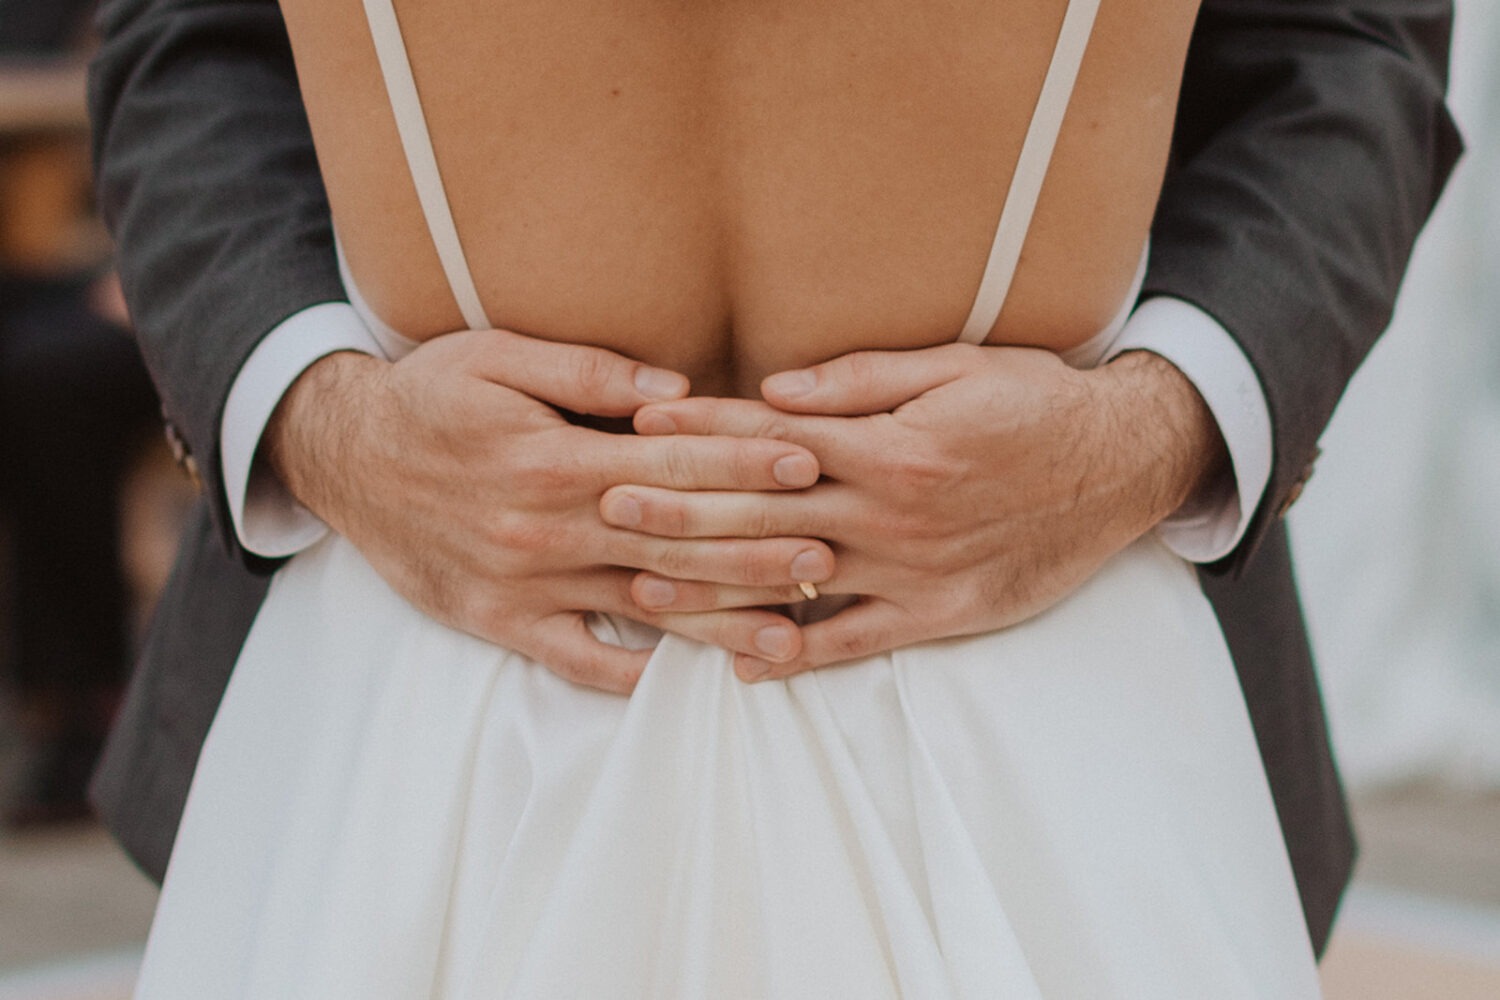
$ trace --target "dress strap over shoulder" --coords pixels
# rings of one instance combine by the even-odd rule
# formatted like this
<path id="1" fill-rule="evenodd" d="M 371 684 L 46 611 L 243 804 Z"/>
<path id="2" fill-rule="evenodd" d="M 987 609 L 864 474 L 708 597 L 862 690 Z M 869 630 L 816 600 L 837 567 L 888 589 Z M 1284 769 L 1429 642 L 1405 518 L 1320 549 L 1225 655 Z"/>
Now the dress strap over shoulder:
<path id="1" fill-rule="evenodd" d="M 970 314 L 957 340 L 978 345 L 988 336 L 1000 314 L 1008 294 L 1091 33 L 1100 0 L 1069 0 L 1052 58 L 1016 166 L 1002 211 L 983 277 Z"/>
<path id="2" fill-rule="evenodd" d="M 1100 0 L 1070 0 L 1010 185 L 976 299 L 958 340 L 978 344 L 988 336 L 1005 303 L 1092 30 Z M 449 286 L 469 328 L 490 328 L 455 225 L 392 0 L 362 0 L 413 183 Z"/>
<path id="3" fill-rule="evenodd" d="M 452 293 L 469 329 L 487 329 L 492 326 L 481 303 L 453 218 L 392 0 L 364 0 L 364 7 L 404 152 L 426 222 Z"/>

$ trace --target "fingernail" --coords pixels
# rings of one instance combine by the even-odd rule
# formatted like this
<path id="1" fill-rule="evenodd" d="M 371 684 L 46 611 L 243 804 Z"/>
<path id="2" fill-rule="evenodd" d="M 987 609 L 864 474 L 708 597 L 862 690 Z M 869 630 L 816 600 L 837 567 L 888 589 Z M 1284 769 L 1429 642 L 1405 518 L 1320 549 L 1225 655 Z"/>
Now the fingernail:
<path id="1" fill-rule="evenodd" d="M 761 628 L 754 635 L 754 644 L 761 654 L 772 660 L 785 660 L 791 656 L 795 639 L 792 631 L 788 626 L 774 625 Z M 767 663 L 755 676 L 762 676 L 771 669 Z M 756 661 L 748 661 L 753 666 Z"/>
<path id="2" fill-rule="evenodd" d="M 788 455 L 777 460 L 773 465 L 773 476 L 778 484 L 788 487 L 804 487 L 812 485 L 817 480 L 818 472 L 816 463 L 807 455 Z"/>
<path id="3" fill-rule="evenodd" d="M 629 494 L 611 496 L 606 503 L 603 512 L 605 520 L 614 526 L 632 529 L 639 527 L 643 518 L 642 508 L 638 500 Z"/>
<path id="4" fill-rule="evenodd" d="M 680 374 L 666 370 L 642 366 L 636 369 L 634 380 L 635 387 L 644 396 L 651 399 L 675 399 L 683 395 L 687 387 L 687 380 Z"/>
<path id="5" fill-rule="evenodd" d="M 810 393 L 816 386 L 816 376 L 809 370 L 796 370 L 776 374 L 766 378 L 762 389 L 785 398 L 796 398 Z"/>
<path id="6" fill-rule="evenodd" d="M 818 550 L 810 549 L 800 553 L 792 560 L 791 567 L 792 578 L 796 582 L 806 582 L 815 583 L 825 578 L 826 570 L 824 557 Z"/>
<path id="7" fill-rule="evenodd" d="M 735 656 L 734 669 L 737 677 L 743 682 L 753 682 L 764 679 L 771 673 L 772 665 L 764 660 L 746 655 L 742 654 Z"/>
<path id="8" fill-rule="evenodd" d="M 675 586 L 667 580 L 656 578 L 649 578 L 642 581 L 638 587 L 638 597 L 643 606 L 651 608 L 656 608 L 669 606 L 676 600 L 677 593 Z"/>

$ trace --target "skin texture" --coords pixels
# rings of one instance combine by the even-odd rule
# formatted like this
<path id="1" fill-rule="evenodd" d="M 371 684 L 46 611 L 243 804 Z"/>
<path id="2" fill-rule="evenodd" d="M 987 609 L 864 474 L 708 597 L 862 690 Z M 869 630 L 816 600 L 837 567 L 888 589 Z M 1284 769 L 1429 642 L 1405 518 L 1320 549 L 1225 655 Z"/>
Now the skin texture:
<path id="1" fill-rule="evenodd" d="M 1077 372 L 1040 350 L 952 345 L 917 352 L 857 354 L 766 381 L 767 402 L 683 397 L 686 381 L 598 349 L 552 344 L 496 331 L 442 337 L 394 365 L 353 354 L 332 355 L 312 367 L 289 391 L 268 429 L 271 462 L 293 494 L 355 543 L 393 586 L 436 619 L 532 656 L 577 683 L 628 693 L 649 657 L 601 644 L 584 627 L 585 611 L 614 612 L 735 651 L 742 679 L 775 677 L 926 639 L 971 634 L 1017 622 L 1052 604 L 1215 476 L 1225 462 L 1222 442 L 1205 405 L 1177 370 L 1153 354 L 1130 355 L 1096 372 Z M 802 599 L 795 583 L 806 580 L 831 593 L 863 594 L 855 605 L 805 630 L 767 607 Z M 552 406 L 633 418 L 640 438 L 613 436 L 565 422 Z"/>
<path id="2" fill-rule="evenodd" d="M 628 691 L 646 657 L 600 646 L 583 625 L 585 611 L 620 613 L 740 652 L 742 676 L 774 676 L 913 641 L 1003 627 L 1048 606 L 1168 512 L 1221 461 L 1211 419 L 1185 379 L 1132 364 L 1085 376 L 1044 350 L 950 345 L 968 310 L 1065 5 L 1054 1 L 1005 6 L 959 0 L 939 18 L 906 4 L 709 6 L 513 3 L 478 14 L 462 0 L 397 5 L 451 206 L 487 311 L 508 331 L 439 336 L 459 323 L 412 191 L 359 4 L 283 4 L 331 205 L 356 279 L 378 315 L 427 346 L 392 366 L 337 357 L 315 365 L 291 390 L 267 432 L 272 465 L 295 496 L 357 544 L 395 588 L 437 619 L 529 654 L 579 682 Z M 995 343 L 1063 349 L 1083 341 L 1115 314 L 1136 267 L 1165 163 L 1175 97 L 1195 3 L 1131 0 L 1101 13 Z M 802 599 L 802 580 L 864 598 L 834 619 L 803 630 L 773 608 Z M 648 399 L 627 386 L 638 361 L 684 374 L 699 402 L 638 410 Z M 817 362 L 827 390 L 794 400 L 762 378 Z M 634 420 L 642 440 L 608 436 L 567 423 L 553 408 Z M 476 89 L 463 55 L 505 50 Z M 795 457 L 799 476 L 777 485 L 765 470 Z M 1147 433 L 1118 415 L 1128 406 L 1153 412 Z M 764 394 L 768 403 L 702 399 Z"/>
<path id="3" fill-rule="evenodd" d="M 818 478 L 816 459 L 799 446 L 770 440 L 699 437 L 653 439 L 611 434 L 568 423 L 554 406 L 605 417 L 629 416 L 648 400 L 680 397 L 687 380 L 597 349 L 553 344 L 493 330 L 440 337 L 395 365 L 349 352 L 332 355 L 310 368 L 286 395 L 268 427 L 269 461 L 294 494 L 360 548 L 389 583 L 436 619 L 533 656 L 569 679 L 611 691 L 630 691 L 648 656 L 599 643 L 583 624 L 586 610 L 619 613 L 733 649 L 790 656 L 800 647 L 792 624 L 766 611 L 709 612 L 687 616 L 638 610 L 629 597 L 630 568 L 718 582 L 795 590 L 797 580 L 826 580 L 834 562 L 825 543 L 805 538 L 682 543 L 609 527 L 597 515 L 598 498 L 614 482 L 639 481 L 673 489 L 770 491 L 808 486 Z"/>
<path id="4" fill-rule="evenodd" d="M 1066 5 L 1063 0 L 949 0 L 939 7 L 886 0 L 709 4 L 658 0 L 515 0 L 486 6 L 465 0 L 396 4 L 443 182 L 481 299 L 493 326 L 544 339 L 597 346 L 687 375 L 696 394 L 754 397 L 764 376 L 860 350 L 926 348 L 953 341 L 970 308 Z M 1067 349 L 1112 320 L 1136 273 L 1164 170 L 1194 4 L 1191 0 L 1118 0 L 1101 8 L 1013 288 L 991 342 Z M 379 317 L 409 337 L 421 340 L 462 327 L 416 200 L 359 2 L 288 0 L 283 6 L 335 223 L 359 289 Z"/>
<path id="5" fill-rule="evenodd" d="M 1196 25 L 1174 136 L 1174 163 L 1157 212 L 1146 292 L 1185 298 L 1219 320 L 1250 358 L 1270 406 L 1275 446 L 1271 481 L 1242 541 L 1216 570 L 1245 576 L 1211 589 L 1235 652 L 1317 944 L 1324 942 L 1350 862 L 1348 826 L 1326 748 L 1311 669 L 1297 648 L 1301 633 L 1278 513 L 1308 472 L 1316 441 L 1352 371 L 1386 322 L 1405 261 L 1461 147 L 1441 101 L 1452 12 L 1450 0 L 1206 0 Z M 111 825 L 143 865 L 161 878 L 194 757 L 263 587 L 224 556 L 264 572 L 268 566 L 237 543 L 222 479 L 218 441 L 223 403 L 245 357 L 265 333 L 300 309 L 345 297 L 333 260 L 328 206 L 276 0 L 100 0 L 100 47 L 90 88 L 101 207 L 117 240 L 122 277 L 144 355 L 161 392 L 172 431 L 194 454 L 206 485 L 205 521 L 184 548 L 180 575 L 162 603 L 138 675 L 143 696 L 98 786 Z M 485 79 L 496 61 L 453 62 L 470 79 Z M 1139 16 L 1141 30 L 1156 30 L 1157 17 Z"/>
<path id="6" fill-rule="evenodd" d="M 804 629 L 802 654 L 779 662 L 742 654 L 735 665 L 742 680 L 774 678 L 922 641 L 1004 628 L 1042 611 L 1088 578 L 1103 562 L 1175 510 L 1225 468 L 1223 445 L 1207 408 L 1178 371 L 1156 355 L 1133 353 L 1098 371 L 1074 372 L 1047 351 L 952 345 L 912 353 L 858 352 L 816 368 L 772 376 L 763 386 L 767 402 L 697 399 L 649 405 L 634 420 L 641 433 L 738 434 L 802 443 L 818 457 L 825 476 L 811 489 L 775 495 L 688 493 L 628 487 L 611 489 L 600 506 L 605 521 L 673 537 L 810 535 L 828 540 L 838 558 L 838 570 L 819 591 L 859 596 L 854 605 Z M 764 603 L 767 592 L 702 583 L 681 584 L 642 573 L 631 590 L 639 604 L 654 611 L 705 611 Z"/>

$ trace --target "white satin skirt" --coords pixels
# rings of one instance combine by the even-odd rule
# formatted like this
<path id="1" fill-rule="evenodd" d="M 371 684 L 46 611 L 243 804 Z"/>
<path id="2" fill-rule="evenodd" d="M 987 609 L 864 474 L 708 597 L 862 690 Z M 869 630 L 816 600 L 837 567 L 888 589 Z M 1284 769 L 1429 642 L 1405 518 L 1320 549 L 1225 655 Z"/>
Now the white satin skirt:
<path id="1" fill-rule="evenodd" d="M 1026 624 L 978 637 L 925 644 L 774 683 L 739 683 L 727 652 L 622 621 L 597 620 L 601 638 L 656 652 L 630 699 L 573 686 L 534 661 L 431 622 L 394 594 L 348 542 L 333 536 L 281 569 L 240 659 L 198 767 L 136 992 L 144 1000 L 489 1000 L 493 998 L 1034 998 L 1082 1000 L 1304 1000 L 1320 993 L 1288 861 L 1240 691 L 1217 624 L 1190 568 L 1148 537 L 1122 553 L 1070 599 Z"/>

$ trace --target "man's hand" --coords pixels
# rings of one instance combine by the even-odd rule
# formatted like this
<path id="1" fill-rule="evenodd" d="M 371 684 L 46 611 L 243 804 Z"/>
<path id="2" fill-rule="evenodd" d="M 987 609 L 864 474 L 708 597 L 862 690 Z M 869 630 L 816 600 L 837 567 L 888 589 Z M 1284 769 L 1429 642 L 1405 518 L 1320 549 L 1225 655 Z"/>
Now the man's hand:
<path id="1" fill-rule="evenodd" d="M 764 609 L 731 609 L 691 615 L 641 610 L 628 594 L 634 570 L 780 593 L 796 592 L 796 581 L 822 582 L 833 570 L 833 556 L 823 541 L 792 538 L 679 541 L 606 526 L 598 516 L 600 497 L 610 486 L 627 481 L 675 490 L 777 491 L 807 487 L 819 478 L 818 462 L 800 445 L 750 438 L 650 438 L 606 433 L 569 424 L 553 406 L 602 417 L 630 417 L 644 402 L 681 398 L 688 390 L 686 378 L 594 348 L 552 343 L 501 331 L 481 331 L 438 337 L 395 364 L 353 353 L 332 354 L 308 369 L 286 394 L 266 430 L 267 459 L 293 495 L 356 545 L 386 581 L 415 605 L 441 621 L 526 654 L 578 683 L 627 693 L 650 656 L 597 642 L 583 621 L 588 610 L 620 614 L 734 650 L 787 659 L 800 650 L 800 635 L 792 621 Z"/>
<path id="2" fill-rule="evenodd" d="M 860 595 L 856 603 L 827 620 L 803 628 L 802 654 L 779 663 L 748 655 L 737 656 L 736 670 L 743 679 L 773 678 L 921 641 L 993 630 L 1033 616 L 1069 593 L 1116 553 L 1174 511 L 1225 467 L 1225 448 L 1206 406 L 1182 374 L 1156 354 L 1132 353 L 1096 371 L 1076 371 L 1041 349 L 950 345 L 917 351 L 856 353 L 810 369 L 771 376 L 762 386 L 767 403 L 724 399 L 686 399 L 646 406 L 634 418 L 641 434 L 740 435 L 794 442 L 818 457 L 825 479 L 810 490 L 788 493 L 683 492 L 631 484 L 605 493 L 600 512 L 611 523 L 671 538 L 819 537 L 832 543 L 838 571 L 818 588 L 825 593 Z M 643 572 L 632 584 L 637 603 L 656 612 L 706 612 L 787 599 L 763 590 L 708 581 L 689 583 Z"/>

